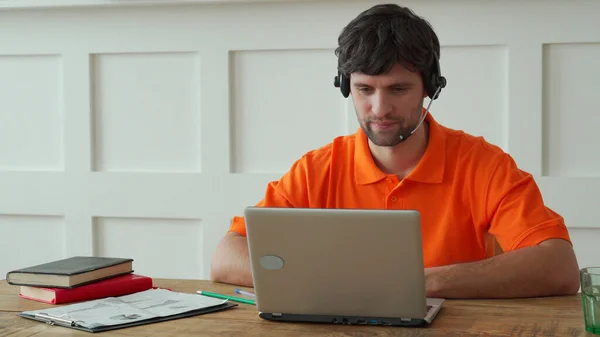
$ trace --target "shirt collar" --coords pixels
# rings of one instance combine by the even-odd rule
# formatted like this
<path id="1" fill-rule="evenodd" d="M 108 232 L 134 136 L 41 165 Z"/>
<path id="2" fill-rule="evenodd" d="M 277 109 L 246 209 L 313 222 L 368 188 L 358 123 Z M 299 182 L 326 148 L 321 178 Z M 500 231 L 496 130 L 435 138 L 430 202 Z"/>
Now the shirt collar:
<path id="1" fill-rule="evenodd" d="M 440 183 L 443 181 L 445 165 L 446 151 L 446 133 L 442 126 L 429 113 L 426 117 L 425 121 L 429 124 L 429 140 L 427 148 L 423 156 L 415 168 L 405 179 L 419 182 L 430 183 Z M 368 139 L 362 128 L 359 128 L 356 137 L 354 156 L 354 165 L 356 182 L 361 185 L 370 184 L 382 180 L 388 176 L 376 166 L 368 145 Z"/>

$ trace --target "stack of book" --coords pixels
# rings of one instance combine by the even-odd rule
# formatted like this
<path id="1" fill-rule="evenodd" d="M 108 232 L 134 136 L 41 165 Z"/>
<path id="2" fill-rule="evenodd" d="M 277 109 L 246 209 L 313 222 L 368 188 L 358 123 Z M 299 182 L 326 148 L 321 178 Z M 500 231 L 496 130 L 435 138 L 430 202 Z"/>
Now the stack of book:
<path id="1" fill-rule="evenodd" d="M 125 295 L 147 290 L 153 287 L 152 278 L 133 273 L 133 259 L 124 258 L 83 256 L 76 256 L 7 272 L 6 280 L 9 285 L 20 286 L 20 297 L 46 303 L 55 304 L 78 302 Z"/>

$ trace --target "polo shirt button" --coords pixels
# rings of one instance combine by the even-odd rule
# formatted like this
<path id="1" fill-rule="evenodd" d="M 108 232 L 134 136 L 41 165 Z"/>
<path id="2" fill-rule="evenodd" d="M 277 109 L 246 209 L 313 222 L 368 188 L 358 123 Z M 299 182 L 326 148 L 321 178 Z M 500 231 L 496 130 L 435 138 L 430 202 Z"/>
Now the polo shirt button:
<path id="1" fill-rule="evenodd" d="M 391 178 L 386 178 L 386 180 L 388 183 L 392 183 L 392 182 Z"/>
<path id="2" fill-rule="evenodd" d="M 391 199 L 392 202 L 396 202 L 397 201 L 397 197 L 396 196 L 392 196 Z"/>

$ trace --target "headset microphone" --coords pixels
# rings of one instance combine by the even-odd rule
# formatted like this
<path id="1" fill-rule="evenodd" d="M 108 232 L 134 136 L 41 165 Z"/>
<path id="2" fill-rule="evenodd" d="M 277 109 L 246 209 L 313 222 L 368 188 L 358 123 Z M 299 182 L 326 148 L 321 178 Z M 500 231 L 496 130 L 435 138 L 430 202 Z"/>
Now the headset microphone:
<path id="1" fill-rule="evenodd" d="M 429 112 L 429 110 L 433 101 L 433 99 L 431 99 L 426 109 L 425 113 L 418 124 L 417 125 L 409 134 L 404 135 L 400 135 L 399 138 L 402 141 L 404 141 L 409 137 L 416 132 L 423 123 L 426 118 L 426 117 Z M 435 93 L 434 97 L 439 94 L 440 90 L 441 92 L 441 87 L 438 87 L 438 88 Z"/>

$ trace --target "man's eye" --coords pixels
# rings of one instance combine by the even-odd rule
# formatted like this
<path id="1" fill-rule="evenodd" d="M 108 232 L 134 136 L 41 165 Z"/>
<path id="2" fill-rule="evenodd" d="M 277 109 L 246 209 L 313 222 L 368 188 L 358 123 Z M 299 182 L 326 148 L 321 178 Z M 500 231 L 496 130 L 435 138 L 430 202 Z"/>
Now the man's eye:
<path id="1" fill-rule="evenodd" d="M 406 88 L 402 87 L 397 87 L 393 88 L 393 91 L 396 92 L 401 92 L 406 90 Z"/>
<path id="2" fill-rule="evenodd" d="M 359 92 L 361 92 L 365 93 L 371 90 L 369 89 L 371 88 L 364 87 L 360 87 L 358 88 Z"/>

